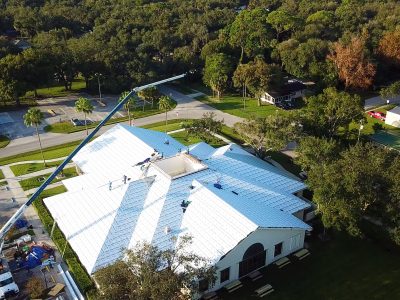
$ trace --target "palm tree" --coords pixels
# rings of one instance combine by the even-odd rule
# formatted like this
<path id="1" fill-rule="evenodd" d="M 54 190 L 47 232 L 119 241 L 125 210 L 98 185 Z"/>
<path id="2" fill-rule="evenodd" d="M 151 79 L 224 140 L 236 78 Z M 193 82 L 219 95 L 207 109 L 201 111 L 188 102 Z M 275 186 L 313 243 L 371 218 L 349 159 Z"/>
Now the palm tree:
<path id="1" fill-rule="evenodd" d="M 168 110 L 171 109 L 172 105 L 172 99 L 168 96 L 164 96 L 160 97 L 159 103 L 158 105 L 160 110 L 165 110 L 165 133 L 167 130 L 167 121 L 168 123 L 167 114 Z"/>
<path id="2" fill-rule="evenodd" d="M 135 100 L 133 96 L 131 96 L 124 104 L 124 109 L 127 111 L 129 122 L 130 127 L 132 122 L 131 118 L 130 109 L 135 108 Z M 122 93 L 118 101 L 119 102 L 120 102 L 126 97 L 127 97 L 130 92 L 128 91 L 126 91 Z"/>
<path id="3" fill-rule="evenodd" d="M 85 123 L 86 133 L 88 136 L 87 119 L 87 114 L 88 114 L 92 113 L 93 109 L 93 105 L 91 104 L 90 100 L 86 98 L 80 97 L 75 103 L 75 108 L 77 112 L 82 112 L 84 113 Z"/>
<path id="4" fill-rule="evenodd" d="M 41 154 L 43 161 L 45 167 L 47 165 L 46 164 L 43 153 L 41 141 L 38 129 L 38 126 L 42 123 L 44 116 L 43 118 L 43 113 L 37 108 L 30 108 L 27 112 L 23 117 L 24 121 L 24 124 L 28 127 L 35 127 L 39 142 Z"/>

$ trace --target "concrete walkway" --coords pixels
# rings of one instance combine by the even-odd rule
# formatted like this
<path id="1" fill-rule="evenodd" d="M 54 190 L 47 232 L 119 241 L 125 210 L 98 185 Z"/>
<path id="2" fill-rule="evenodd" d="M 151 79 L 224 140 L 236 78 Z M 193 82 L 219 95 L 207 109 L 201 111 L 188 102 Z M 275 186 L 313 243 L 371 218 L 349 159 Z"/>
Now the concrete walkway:
<path id="1" fill-rule="evenodd" d="M 236 123 L 242 121 L 243 119 L 223 112 L 179 92 L 167 86 L 159 86 L 160 92 L 173 98 L 177 103 L 176 108 L 168 113 L 168 119 L 198 119 L 202 118 L 203 114 L 209 112 L 214 112 L 219 120 L 224 120 L 226 125 L 231 127 Z M 30 136 L 12 140 L 7 147 L 0 149 L 0 157 L 5 157 L 39 149 L 37 138 L 33 136 Z M 51 133 L 41 133 L 41 139 L 43 147 L 49 147 L 80 140 L 86 137 L 86 132 L 83 131 L 67 134 Z M 165 120 L 165 116 L 164 112 L 159 114 L 134 120 L 134 126 L 140 126 L 160 122 Z M 115 125 L 106 125 L 100 129 L 97 135 L 100 135 Z M 123 123 L 128 124 L 128 122 Z"/>

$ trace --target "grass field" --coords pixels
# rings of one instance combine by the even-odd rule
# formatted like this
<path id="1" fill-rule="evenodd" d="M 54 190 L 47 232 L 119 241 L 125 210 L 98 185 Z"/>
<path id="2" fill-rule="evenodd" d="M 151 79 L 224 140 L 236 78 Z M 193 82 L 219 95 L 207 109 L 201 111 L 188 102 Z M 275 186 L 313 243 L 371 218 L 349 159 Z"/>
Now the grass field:
<path id="1" fill-rule="evenodd" d="M 0 134 L 0 148 L 4 148 L 5 147 L 10 143 L 10 139 L 8 137 L 4 136 L 1 136 Z"/>
<path id="2" fill-rule="evenodd" d="M 246 103 L 246 109 L 243 108 L 243 101 L 241 96 L 237 95 L 226 95 L 221 98 L 220 101 L 208 96 L 203 96 L 196 98 L 199 100 L 217 109 L 230 114 L 240 117 L 244 118 L 263 117 L 276 113 L 281 114 L 285 114 L 288 112 L 273 105 L 265 104 L 261 106 L 258 106 L 258 100 L 251 98 L 247 98 Z"/>
<path id="3" fill-rule="evenodd" d="M 0 172 L 0 180 L 5 178 L 3 173 L 1 169 Z"/>
<path id="4" fill-rule="evenodd" d="M 187 146 L 198 143 L 202 141 L 200 138 L 192 136 L 187 136 L 187 132 L 185 131 L 175 133 L 171 134 L 171 136 L 184 145 Z M 219 147 L 226 145 L 227 144 L 223 141 L 215 137 L 211 136 L 210 137 L 209 145 L 210 145 L 216 148 Z"/>
<path id="5" fill-rule="evenodd" d="M 52 174 L 50 173 L 47 174 L 30 178 L 22 180 L 19 182 L 21 186 L 24 191 L 38 187 L 43 183 L 43 180 L 39 181 L 40 177 L 45 179 Z M 70 178 L 78 175 L 76 172 L 75 167 L 69 167 L 71 168 L 64 169 L 63 172 L 64 176 L 63 178 L 55 179 L 50 183 L 53 183 L 58 182 L 64 179 Z"/>
<path id="6" fill-rule="evenodd" d="M 44 147 L 43 152 L 45 159 L 53 159 L 63 157 L 69 155 L 81 141 L 76 141 L 51 147 L 45 148 Z M 2 158 L 0 158 L 0 164 L 4 165 L 9 164 L 15 162 L 31 160 L 40 160 L 42 159 L 41 155 L 40 150 L 32 151 L 11 156 Z"/>
<path id="7" fill-rule="evenodd" d="M 47 162 L 45 167 L 43 163 L 31 163 L 15 165 L 10 167 L 14 174 L 14 175 L 18 176 L 35 172 L 43 170 L 47 168 L 54 167 L 58 166 L 62 161 L 61 160 L 59 161 L 51 162 Z"/>
<path id="8" fill-rule="evenodd" d="M 67 96 L 75 92 L 80 92 L 85 89 L 85 82 L 83 79 L 79 78 L 75 79 L 72 83 L 72 90 L 66 91 L 64 85 L 59 85 L 61 84 L 56 83 L 52 86 L 38 89 L 37 92 L 39 97 L 54 97 Z M 28 91 L 25 96 L 26 98 L 30 98 L 34 96 L 34 92 L 32 91 Z"/>
<path id="9" fill-rule="evenodd" d="M 266 284 L 271 284 L 276 291 L 264 298 L 272 300 L 291 300 L 330 299 L 334 300 L 393 299 L 400 299 L 400 264 L 399 253 L 386 251 L 382 246 L 363 239 L 352 238 L 344 234 L 336 233 L 329 242 L 313 241 L 310 245 L 311 256 L 299 262 L 292 257 L 292 263 L 282 269 L 270 266 L 263 270 L 264 277 L 255 282 L 247 281 L 242 289 L 231 294 L 222 293 L 222 299 L 231 300 L 258 299 L 254 294 L 254 290 Z"/>

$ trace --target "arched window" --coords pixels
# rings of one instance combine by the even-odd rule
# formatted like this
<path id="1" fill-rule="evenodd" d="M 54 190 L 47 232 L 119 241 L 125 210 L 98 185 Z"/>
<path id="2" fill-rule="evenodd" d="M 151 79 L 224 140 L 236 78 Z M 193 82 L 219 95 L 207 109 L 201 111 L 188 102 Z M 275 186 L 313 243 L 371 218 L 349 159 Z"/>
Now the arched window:
<path id="1" fill-rule="evenodd" d="M 245 251 L 242 261 L 239 264 L 239 277 L 242 277 L 255 270 L 256 270 L 265 265 L 266 253 L 266 251 L 261 243 L 256 243 L 252 245 Z"/>

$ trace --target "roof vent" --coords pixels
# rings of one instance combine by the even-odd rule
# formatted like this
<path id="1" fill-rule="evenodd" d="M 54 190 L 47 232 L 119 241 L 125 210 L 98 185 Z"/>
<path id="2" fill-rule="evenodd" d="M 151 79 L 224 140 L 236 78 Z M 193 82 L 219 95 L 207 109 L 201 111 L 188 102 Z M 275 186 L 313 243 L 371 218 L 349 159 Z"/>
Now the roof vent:
<path id="1" fill-rule="evenodd" d="M 164 142 L 164 144 L 169 145 L 169 140 L 167 138 Z"/>
<path id="2" fill-rule="evenodd" d="M 164 233 L 167 235 L 171 232 L 171 228 L 168 226 L 167 225 L 164 229 Z"/>
<path id="3" fill-rule="evenodd" d="M 222 189 L 222 185 L 220 183 L 216 183 L 215 182 L 214 187 L 218 189 Z"/>

